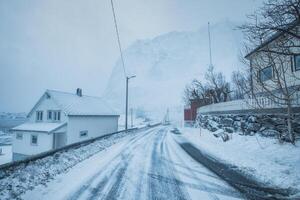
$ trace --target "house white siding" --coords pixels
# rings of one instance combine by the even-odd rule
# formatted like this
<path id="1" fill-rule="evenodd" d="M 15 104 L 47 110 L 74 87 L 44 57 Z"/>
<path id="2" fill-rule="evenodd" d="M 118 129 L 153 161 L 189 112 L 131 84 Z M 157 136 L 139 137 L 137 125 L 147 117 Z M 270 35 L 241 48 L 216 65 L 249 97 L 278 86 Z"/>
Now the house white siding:
<path id="1" fill-rule="evenodd" d="M 51 97 L 49 99 L 45 96 L 47 95 L 43 95 L 42 99 L 40 100 L 36 106 L 32 111 L 32 112 L 28 117 L 30 122 L 36 122 L 36 111 L 43 111 L 43 122 L 50 122 L 47 119 L 47 111 L 50 110 L 61 110 Z M 65 122 L 67 119 L 66 115 L 61 111 L 61 122 Z"/>
<path id="2" fill-rule="evenodd" d="M 32 155 L 44 152 L 45 151 L 51 150 L 53 145 L 53 136 L 54 135 L 45 133 L 37 132 L 23 132 L 19 131 L 13 133 L 13 153 L 15 153 L 25 155 Z M 31 142 L 31 135 L 35 135 L 39 137 L 38 138 L 37 145 L 32 145 Z M 16 137 L 16 133 L 24 135 L 22 137 L 22 139 L 17 139 Z"/>
<path id="3" fill-rule="evenodd" d="M 252 69 L 252 79 L 254 88 L 258 88 L 262 91 L 254 91 L 257 92 L 261 92 L 265 91 L 261 87 L 261 83 L 257 81 L 260 79 L 256 77 L 259 76 L 259 71 L 265 67 L 269 67 L 270 66 L 274 67 L 278 69 L 283 66 L 285 75 L 286 82 L 288 87 L 298 85 L 300 85 L 300 70 L 295 71 L 294 55 L 279 55 L 274 53 L 272 56 L 272 65 L 266 63 L 268 56 L 266 55 L 270 54 L 263 51 L 257 51 L 253 53 L 248 57 L 250 61 Z M 277 43 L 279 42 L 285 41 L 289 44 L 296 46 L 300 45 L 300 40 L 287 35 L 283 35 L 269 43 L 264 47 L 260 48 L 263 50 L 264 49 L 267 51 L 272 50 L 276 51 Z M 265 82 L 265 86 L 271 90 L 278 86 L 270 80 Z M 298 47 L 292 48 L 291 46 L 290 51 L 296 54 L 300 54 Z M 292 30 L 299 32 L 299 25 Z M 276 56 L 280 57 L 280 61 Z M 285 62 L 282 65 L 281 62 Z"/>
<path id="4" fill-rule="evenodd" d="M 35 105 L 28 115 L 28 122 L 25 123 L 11 129 L 14 134 L 13 139 L 13 160 L 20 160 L 28 156 L 55 149 L 60 148 L 66 145 L 101 136 L 118 131 L 118 120 L 119 116 L 102 98 L 75 94 L 50 90 L 47 90 Z M 37 136 L 38 140 L 37 144 L 32 144 L 31 135 Z M 52 111 L 52 119 L 48 120 L 48 111 Z M 57 120 L 58 112 L 60 110 L 60 120 Z M 17 134 L 21 134 L 24 136 L 16 138 Z M 39 118 L 41 120 L 37 120 L 37 111 Z"/>
<path id="5" fill-rule="evenodd" d="M 69 144 L 100 136 L 110 133 L 116 132 L 118 129 L 118 116 L 69 116 L 68 124 L 67 139 L 67 144 Z M 83 131 L 88 131 L 87 136 L 80 137 L 80 132 Z"/>

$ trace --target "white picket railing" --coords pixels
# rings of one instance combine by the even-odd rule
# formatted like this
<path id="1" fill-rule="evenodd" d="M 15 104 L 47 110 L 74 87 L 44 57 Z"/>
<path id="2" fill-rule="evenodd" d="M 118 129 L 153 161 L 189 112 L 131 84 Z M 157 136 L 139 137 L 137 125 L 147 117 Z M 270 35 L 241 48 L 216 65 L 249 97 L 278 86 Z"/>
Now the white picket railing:
<path id="1" fill-rule="evenodd" d="M 212 104 L 198 108 L 197 111 L 199 113 L 222 112 L 235 111 L 249 110 L 260 109 L 281 108 L 285 108 L 284 103 L 283 101 L 277 102 L 275 102 L 270 99 L 263 97 L 259 97 L 255 99 L 250 99 L 236 100 L 225 102 L 220 103 Z M 298 94 L 295 94 L 294 100 L 292 103 L 294 107 L 300 107 L 300 93 L 296 93 Z"/>

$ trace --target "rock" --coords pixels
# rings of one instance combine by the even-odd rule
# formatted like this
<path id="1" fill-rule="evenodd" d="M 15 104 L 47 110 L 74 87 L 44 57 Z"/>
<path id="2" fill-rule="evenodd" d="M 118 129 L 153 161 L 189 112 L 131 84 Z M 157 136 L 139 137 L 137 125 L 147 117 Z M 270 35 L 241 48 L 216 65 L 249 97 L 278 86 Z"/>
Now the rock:
<path id="1" fill-rule="evenodd" d="M 256 135 L 255 134 L 255 132 L 251 131 L 249 135 L 252 136 Z"/>
<path id="2" fill-rule="evenodd" d="M 281 134 L 277 131 L 272 129 L 267 129 L 265 130 L 260 132 L 260 135 L 266 137 L 275 137 L 280 135 Z"/>
<path id="3" fill-rule="evenodd" d="M 213 134 L 216 138 L 220 137 L 219 134 L 215 133 Z"/>
<path id="4" fill-rule="evenodd" d="M 241 130 L 241 122 L 239 121 L 234 121 L 233 126 L 234 129 L 237 130 Z"/>
<path id="5" fill-rule="evenodd" d="M 298 127 L 294 127 L 294 131 L 299 134 L 300 134 L 300 126 L 296 126 Z"/>
<path id="6" fill-rule="evenodd" d="M 240 116 L 235 116 L 233 117 L 234 121 L 241 121 L 242 119 L 242 117 Z"/>
<path id="7" fill-rule="evenodd" d="M 229 118 L 224 118 L 223 119 L 222 118 L 220 122 L 224 127 L 228 127 L 232 126 L 233 122 L 233 119 Z"/>
<path id="8" fill-rule="evenodd" d="M 229 140 L 229 135 L 225 133 L 224 132 L 221 136 L 221 137 L 224 143 L 225 142 Z"/>
<path id="9" fill-rule="evenodd" d="M 219 137 L 225 132 L 221 129 L 219 129 L 214 133 L 213 134 L 214 136 L 218 138 Z"/>
<path id="10" fill-rule="evenodd" d="M 208 126 L 213 127 L 217 127 L 218 125 L 218 123 L 212 120 L 208 120 Z"/>
<path id="11" fill-rule="evenodd" d="M 288 129 L 287 125 L 282 125 L 280 124 L 276 126 L 275 129 L 280 132 L 282 133 L 283 132 L 287 132 L 288 130 Z"/>
<path id="12" fill-rule="evenodd" d="M 293 121 L 295 123 L 296 123 L 300 125 L 300 116 L 296 116 Z"/>
<path id="13" fill-rule="evenodd" d="M 247 121 L 251 123 L 255 123 L 257 121 L 257 117 L 253 116 L 249 116 L 247 120 Z"/>
<path id="14" fill-rule="evenodd" d="M 212 132 L 214 132 L 218 130 L 219 129 L 215 127 L 211 127 L 209 130 Z"/>
<path id="15" fill-rule="evenodd" d="M 272 124 L 275 125 L 282 125 L 286 124 L 285 119 L 281 118 L 274 118 L 273 116 L 272 120 Z"/>
<path id="16" fill-rule="evenodd" d="M 229 133 L 233 133 L 234 131 L 235 130 L 231 127 L 226 127 L 224 128 L 225 132 Z"/>
<path id="17" fill-rule="evenodd" d="M 247 129 L 249 129 L 251 131 L 256 132 L 260 130 L 261 126 L 261 124 L 259 123 L 249 123 L 247 127 Z"/>

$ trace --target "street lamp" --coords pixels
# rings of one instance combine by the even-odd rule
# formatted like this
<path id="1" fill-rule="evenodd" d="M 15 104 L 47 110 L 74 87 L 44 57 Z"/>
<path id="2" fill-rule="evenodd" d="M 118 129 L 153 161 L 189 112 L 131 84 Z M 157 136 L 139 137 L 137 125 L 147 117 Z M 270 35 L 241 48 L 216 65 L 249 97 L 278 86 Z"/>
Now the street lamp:
<path id="1" fill-rule="evenodd" d="M 125 119 L 125 131 L 127 131 L 128 127 L 128 86 L 129 80 L 136 77 L 135 75 L 127 77 L 126 78 L 126 104 Z"/>

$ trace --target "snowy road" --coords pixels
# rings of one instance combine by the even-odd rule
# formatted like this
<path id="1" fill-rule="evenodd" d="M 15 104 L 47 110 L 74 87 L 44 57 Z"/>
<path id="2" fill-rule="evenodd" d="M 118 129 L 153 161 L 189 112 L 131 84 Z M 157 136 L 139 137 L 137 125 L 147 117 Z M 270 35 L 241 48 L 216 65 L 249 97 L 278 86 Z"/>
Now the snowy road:
<path id="1" fill-rule="evenodd" d="M 67 199 L 71 200 L 80 199 L 175 199 L 242 199 L 239 193 L 232 188 L 186 154 L 173 139 L 173 134 L 169 132 L 167 127 L 158 127 L 143 132 L 136 136 L 127 138 L 126 140 L 114 145 L 106 150 L 95 155 L 74 167 L 66 173 L 60 175 L 45 186 L 40 186 L 31 191 L 27 192 L 21 197 L 25 199 Z"/>

